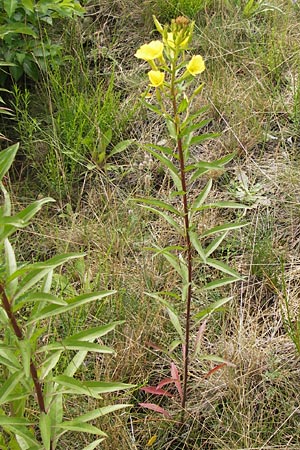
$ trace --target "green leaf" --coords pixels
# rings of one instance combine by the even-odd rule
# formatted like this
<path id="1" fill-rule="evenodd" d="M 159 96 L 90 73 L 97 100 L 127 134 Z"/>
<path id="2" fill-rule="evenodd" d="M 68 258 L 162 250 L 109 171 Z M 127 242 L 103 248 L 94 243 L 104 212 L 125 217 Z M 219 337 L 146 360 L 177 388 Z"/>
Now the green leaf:
<path id="1" fill-rule="evenodd" d="M 25 73 L 27 75 L 32 79 L 35 81 L 38 81 L 39 77 L 39 70 L 37 64 L 32 60 L 27 57 L 26 57 L 23 62 L 22 66 Z"/>
<path id="2" fill-rule="evenodd" d="M 240 280 L 244 278 L 236 271 L 230 267 L 226 264 L 220 261 L 214 259 L 208 258 L 206 259 L 208 265 L 221 271 L 233 277 L 236 277 L 237 280 Z"/>
<path id="3" fill-rule="evenodd" d="M 11 23 L 0 26 L 0 39 L 2 39 L 6 36 L 10 34 L 24 34 L 29 35 L 35 38 L 37 38 L 38 37 L 36 33 L 31 27 L 17 23 Z"/>
<path id="4" fill-rule="evenodd" d="M 40 366 L 40 379 L 43 380 L 44 380 L 53 368 L 56 367 L 57 364 L 61 356 L 62 352 L 62 349 L 51 354 Z"/>
<path id="5" fill-rule="evenodd" d="M 206 185 L 199 194 L 194 201 L 191 209 L 192 211 L 195 210 L 203 204 L 208 196 L 211 190 L 212 184 L 212 179 L 209 179 L 209 180 Z"/>
<path id="6" fill-rule="evenodd" d="M 231 366 L 235 366 L 233 364 L 222 358 L 215 355 L 200 355 L 198 358 L 199 360 L 203 360 L 215 362 L 220 363 L 224 363 Z"/>
<path id="7" fill-rule="evenodd" d="M 175 165 L 174 165 L 170 159 L 148 148 L 147 151 L 151 154 L 169 169 L 170 174 L 177 189 L 180 191 L 182 190 L 182 185 L 178 170 Z"/>
<path id="8" fill-rule="evenodd" d="M 162 254 L 165 258 L 177 272 L 185 283 L 188 283 L 188 270 L 187 266 L 185 262 L 180 260 L 179 258 L 168 251 L 164 249 L 160 249 L 160 254 Z"/>
<path id="9" fill-rule="evenodd" d="M 14 425 L 33 426 L 34 424 L 26 419 L 24 418 L 17 417 L 11 416 L 5 416 L 0 414 L 0 424 L 1 426 Z"/>
<path id="10" fill-rule="evenodd" d="M 67 420 L 67 422 L 64 422 L 59 425 L 59 429 L 78 432 L 83 433 L 88 433 L 97 435 L 107 437 L 107 434 L 102 431 L 98 428 L 92 425 L 84 423 L 81 424 L 69 425 Z"/>
<path id="11" fill-rule="evenodd" d="M 154 149 L 162 152 L 163 153 L 178 159 L 178 156 L 175 152 L 174 154 L 174 149 L 162 145 L 152 144 L 146 144 L 142 147 L 145 147 L 147 151 L 150 149 L 154 148 Z"/>
<path id="12" fill-rule="evenodd" d="M 220 136 L 220 133 L 205 133 L 207 134 L 198 135 L 200 136 L 195 136 L 191 139 L 190 144 L 192 145 L 196 145 L 204 142 L 204 141 L 216 138 Z"/>
<path id="13" fill-rule="evenodd" d="M 185 112 L 187 109 L 189 105 L 189 103 L 186 97 L 185 96 L 178 106 L 177 112 L 180 114 L 181 113 Z"/>
<path id="14" fill-rule="evenodd" d="M 115 405 L 111 405 L 90 411 L 89 412 L 75 418 L 70 421 L 68 421 L 68 425 L 69 424 L 75 425 L 87 422 L 91 420 L 94 420 L 105 415 L 125 408 L 131 407 L 134 405 L 128 404 L 119 404 Z"/>
<path id="15" fill-rule="evenodd" d="M 167 127 L 170 137 L 176 141 L 177 140 L 177 136 L 175 124 L 174 124 L 173 120 L 167 119 L 166 120 Z"/>
<path id="16" fill-rule="evenodd" d="M 183 128 L 180 134 L 180 137 L 182 137 L 199 129 L 202 128 L 211 122 L 211 119 L 205 119 L 200 122 Z M 218 135 L 219 137 L 219 134 Z"/>
<path id="17" fill-rule="evenodd" d="M 10 168 L 14 160 L 19 147 L 18 143 L 12 146 L 11 146 L 6 149 L 1 151 L 0 154 L 0 180 L 1 182 L 3 178 Z"/>
<path id="18" fill-rule="evenodd" d="M 104 441 L 104 438 L 100 439 L 98 439 L 93 442 L 89 444 L 85 447 L 84 448 L 83 450 L 93 450 L 98 447 L 99 444 Z"/>
<path id="19" fill-rule="evenodd" d="M 80 340 L 85 341 L 93 340 L 103 336 L 112 331 L 119 325 L 124 323 L 124 321 L 118 321 L 109 324 L 97 327 L 91 328 L 75 334 L 68 339 L 72 339 L 80 341 Z"/>
<path id="20" fill-rule="evenodd" d="M 206 255 L 204 250 L 202 247 L 197 235 L 197 233 L 193 232 L 190 231 L 189 233 L 191 242 L 193 246 L 199 255 L 203 263 L 206 263 Z"/>
<path id="21" fill-rule="evenodd" d="M 207 257 L 213 253 L 219 246 L 227 235 L 228 232 L 226 231 L 219 236 L 212 240 L 212 242 L 204 249 L 206 257 Z"/>
<path id="22" fill-rule="evenodd" d="M 182 217 L 182 213 L 176 209 L 176 208 L 169 204 L 160 200 L 158 200 L 150 198 L 139 198 L 135 199 L 136 202 L 140 202 L 154 206 L 173 213 L 178 216 Z"/>
<path id="23" fill-rule="evenodd" d="M 128 139 L 130 140 L 126 140 L 122 141 L 115 146 L 109 153 L 107 157 L 109 158 L 119 153 L 121 153 L 129 147 L 135 140 L 133 139 Z"/>
<path id="24" fill-rule="evenodd" d="M 2 385 L 0 389 L 0 405 L 1 405 L 7 402 L 7 399 L 9 395 L 13 392 L 14 388 L 18 385 L 20 381 L 24 376 L 24 372 L 25 371 L 21 370 L 13 373 L 12 375 L 8 376 L 6 380 Z M 1 415 L 0 418 L 1 420 Z"/>
<path id="25" fill-rule="evenodd" d="M 34 4 L 33 0 L 21 0 L 23 6 L 26 12 L 28 11 L 30 12 L 34 12 Z"/>
<path id="26" fill-rule="evenodd" d="M 18 5 L 18 0 L 3 0 L 3 6 L 6 13 L 9 19 L 10 18 L 11 18 L 14 13 L 15 12 Z"/>
<path id="27" fill-rule="evenodd" d="M 51 446 L 51 417 L 47 414 L 46 414 L 42 412 L 40 414 L 39 426 L 41 434 L 43 444 L 45 448 L 45 450 L 50 450 Z"/>
<path id="28" fill-rule="evenodd" d="M 27 325 L 39 320 L 59 315 L 63 313 L 68 312 L 76 308 L 87 304 L 93 301 L 100 300 L 116 293 L 118 291 L 104 291 L 100 292 L 97 292 L 89 294 L 83 294 L 71 299 L 67 300 L 68 305 L 64 306 L 56 305 L 51 305 L 47 306 L 40 311 L 32 317 L 32 315 L 30 319 L 27 323 Z"/>
<path id="29" fill-rule="evenodd" d="M 68 338 L 61 341 L 63 342 L 52 343 L 45 346 L 40 347 L 37 352 L 38 353 L 50 351 L 65 350 L 85 351 L 90 352 L 94 352 L 106 354 L 113 354 L 114 350 L 106 346 L 102 346 L 96 343 L 92 343 L 83 341 L 78 341 Z"/>
<path id="30" fill-rule="evenodd" d="M 18 302 L 14 304 L 13 311 L 14 312 L 18 311 L 19 310 L 25 305 L 28 303 L 33 302 L 33 303 L 40 302 L 42 303 L 49 302 L 52 304 L 63 305 L 67 305 L 67 303 L 65 300 L 57 298 L 56 296 L 46 293 L 41 292 L 38 292 L 34 293 L 30 293 L 29 295 L 25 295 L 25 298 L 21 297 Z"/>
<path id="31" fill-rule="evenodd" d="M 242 223 L 228 223 L 216 226 L 207 230 L 201 234 L 201 237 L 207 237 L 213 234 L 220 232 L 232 230 L 239 229 L 245 226 L 249 225 L 249 222 L 246 222 Z"/>
<path id="32" fill-rule="evenodd" d="M 53 380 L 54 382 L 63 387 L 66 391 L 70 393 L 83 395 L 92 396 L 91 392 L 88 388 L 84 386 L 82 382 L 76 379 L 63 375 L 59 375 L 61 376 L 54 377 Z"/>
<path id="33" fill-rule="evenodd" d="M 7 273 L 8 277 L 17 270 L 17 267 L 15 255 L 14 251 L 8 239 L 5 239 L 4 243 L 5 251 L 6 263 Z M 13 297 L 13 296 L 16 291 L 18 285 L 18 281 L 19 280 L 15 279 L 10 282 L 7 282 L 5 287 L 6 293 L 9 299 Z"/>
<path id="34" fill-rule="evenodd" d="M 233 297 L 227 297 L 222 299 L 221 299 L 213 303 L 206 308 L 202 309 L 201 311 L 194 315 L 194 319 L 197 320 L 203 320 L 215 312 L 220 310 L 223 306 L 233 299 Z"/>
<path id="35" fill-rule="evenodd" d="M 215 280 L 205 284 L 203 287 L 204 290 L 210 290 L 222 287 L 229 284 L 237 281 L 237 278 L 235 277 L 225 277 L 227 278 L 217 279 Z"/>
<path id="36" fill-rule="evenodd" d="M 142 205 L 140 206 L 154 213 L 159 215 L 165 219 L 173 228 L 178 234 L 183 236 L 184 234 L 184 230 L 181 229 L 180 225 L 170 216 L 166 213 L 157 209 L 144 205 Z"/>
<path id="37" fill-rule="evenodd" d="M 159 295 L 158 294 L 145 292 L 146 295 L 160 302 L 166 308 L 171 322 L 181 339 L 182 343 L 184 340 L 184 333 L 181 326 L 180 322 L 179 317 L 174 308 L 170 303 Z"/>
<path id="38" fill-rule="evenodd" d="M 229 201 L 219 201 L 210 205 L 210 207 L 226 208 L 241 209 L 249 209 L 249 207 L 243 204 L 238 203 Z"/>
<path id="39" fill-rule="evenodd" d="M 25 377 L 28 378 L 30 377 L 30 372 L 31 352 L 31 348 L 30 341 L 26 339 L 24 339 L 18 341 L 18 347 L 19 347 L 22 359 L 22 366 L 24 370 Z"/>
<path id="40" fill-rule="evenodd" d="M 82 254 L 76 253 L 69 253 L 55 256 L 44 262 L 27 265 L 15 271 L 9 279 L 10 280 L 20 276 L 27 272 L 28 272 L 19 284 L 19 288 L 14 298 L 15 300 L 17 299 L 26 292 L 43 278 L 51 271 L 69 261 L 83 256 Z"/>

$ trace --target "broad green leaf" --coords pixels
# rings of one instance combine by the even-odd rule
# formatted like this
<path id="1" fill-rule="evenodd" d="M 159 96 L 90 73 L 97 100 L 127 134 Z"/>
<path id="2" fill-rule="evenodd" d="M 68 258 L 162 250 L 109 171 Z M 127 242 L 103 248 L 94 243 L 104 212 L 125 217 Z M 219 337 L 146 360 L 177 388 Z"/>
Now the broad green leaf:
<path id="1" fill-rule="evenodd" d="M 106 346 L 103 346 L 96 343 L 92 343 L 80 340 L 78 341 L 68 338 L 61 341 L 61 343 L 53 343 L 43 346 L 38 349 L 37 353 L 47 352 L 48 351 L 67 350 L 84 351 L 101 353 L 106 354 L 111 354 L 115 353 L 113 349 Z"/>
<path id="2" fill-rule="evenodd" d="M 10 431 L 14 433 L 17 441 L 18 441 L 19 445 L 22 445 L 19 443 L 24 443 L 28 445 L 28 447 L 23 446 L 22 450 L 24 449 L 33 450 L 43 450 L 43 448 L 34 438 L 33 433 L 24 427 L 19 425 L 7 425 L 6 428 Z M 34 428 L 35 424 L 31 424 L 31 427 Z M 23 439 L 19 439 L 19 437 L 21 438 Z"/>
<path id="3" fill-rule="evenodd" d="M 93 410 L 86 413 L 67 422 L 70 424 L 75 425 L 87 422 L 91 420 L 94 420 L 105 415 L 125 408 L 131 407 L 134 405 L 128 404 L 115 404 L 117 405 L 112 405 Z"/>
<path id="4" fill-rule="evenodd" d="M 98 447 L 99 444 L 104 441 L 104 438 L 100 439 L 98 439 L 93 442 L 89 444 L 85 447 L 84 448 L 83 450 L 93 450 Z"/>
<path id="5" fill-rule="evenodd" d="M 51 448 L 51 417 L 47 414 L 46 414 L 42 412 L 40 413 L 39 426 L 40 430 L 43 444 L 45 448 L 45 450 L 50 450 Z"/>
<path id="6" fill-rule="evenodd" d="M 2 385 L 0 389 L 0 405 L 7 402 L 8 397 L 13 391 L 20 381 L 24 376 L 24 372 L 25 371 L 22 370 L 15 372 L 9 376 L 8 376 L 6 380 Z"/>
<path id="7" fill-rule="evenodd" d="M 125 140 L 117 144 L 109 153 L 107 157 L 109 158 L 117 154 L 122 152 L 128 148 L 135 140 L 133 139 L 128 139 L 130 140 Z"/>
<path id="8" fill-rule="evenodd" d="M 28 325 L 38 320 L 39 320 L 59 315 L 63 313 L 68 312 L 76 308 L 87 304 L 93 301 L 100 300 L 116 293 L 118 291 L 104 291 L 100 292 L 97 292 L 89 294 L 83 294 L 71 299 L 67 300 L 68 306 L 53 305 L 49 305 L 44 308 L 33 317 L 31 317 L 27 324 Z"/>
<path id="9" fill-rule="evenodd" d="M 226 277 L 224 278 L 215 280 L 205 284 L 203 287 L 204 290 L 209 290 L 219 288 L 229 284 L 237 281 L 237 277 Z"/>
<path id="10" fill-rule="evenodd" d="M 158 294 L 145 292 L 146 295 L 158 301 L 166 308 L 172 324 L 183 342 L 184 340 L 184 333 L 180 323 L 179 317 L 174 308 L 170 303 L 159 295 Z"/>
<path id="11" fill-rule="evenodd" d="M 17 267 L 15 255 L 14 251 L 8 239 L 5 239 L 4 244 L 5 249 L 6 263 L 7 273 L 8 277 L 17 270 Z M 9 299 L 12 298 L 17 288 L 18 284 L 18 281 L 19 280 L 15 279 L 10 282 L 7 282 L 5 287 L 6 293 Z"/>
<path id="12" fill-rule="evenodd" d="M 233 277 L 236 277 L 237 280 L 240 280 L 244 278 L 236 271 L 230 267 L 226 264 L 222 262 L 208 257 L 206 261 L 208 265 L 221 271 Z"/>
<path id="13" fill-rule="evenodd" d="M 97 435 L 107 437 L 107 434 L 102 431 L 98 428 L 92 425 L 88 424 L 85 423 L 72 425 L 72 424 L 69 425 L 67 420 L 66 422 L 64 422 L 59 425 L 59 429 L 78 432 L 83 433 L 88 433 Z"/>
<path id="14" fill-rule="evenodd" d="M 34 4 L 33 0 L 21 0 L 23 6 L 26 12 L 28 11 L 30 12 L 34 12 Z"/>
<path id="15" fill-rule="evenodd" d="M 219 236 L 212 240 L 212 242 L 204 249 L 206 257 L 210 256 L 219 246 L 225 238 L 227 235 L 228 231 L 226 231 Z"/>
<path id="16" fill-rule="evenodd" d="M 19 147 L 19 144 L 14 144 L 16 145 L 11 146 L 6 149 L 1 151 L 0 154 L 0 180 L 1 182 L 3 178 L 10 168 L 14 160 Z"/>
<path id="17" fill-rule="evenodd" d="M 173 228 L 178 234 L 183 236 L 184 235 L 184 231 L 183 231 L 178 223 L 170 216 L 166 213 L 162 211 L 151 207 L 146 205 L 142 205 L 140 206 L 154 213 L 159 215 L 165 219 Z"/>
<path id="18" fill-rule="evenodd" d="M 11 23 L 0 26 L 0 39 L 2 39 L 6 36 L 10 34 L 24 34 L 29 35 L 35 38 L 37 38 L 38 37 L 36 33 L 31 27 L 17 23 Z M 11 69 L 13 69 L 12 66 Z"/>
<path id="19" fill-rule="evenodd" d="M 213 303 L 206 308 L 202 309 L 201 311 L 194 315 L 194 319 L 197 320 L 202 320 L 206 318 L 212 314 L 213 313 L 219 310 L 226 304 L 234 298 L 232 297 L 228 297 L 219 300 Z"/>
<path id="20" fill-rule="evenodd" d="M 164 210 L 166 210 L 173 213 L 178 216 L 182 216 L 182 213 L 176 209 L 176 208 L 169 204 L 160 200 L 158 200 L 150 198 L 138 198 L 134 200 L 137 202 L 141 202 L 145 204 L 160 208 Z"/>
<path id="21" fill-rule="evenodd" d="M 79 351 L 81 352 L 77 352 L 68 365 L 63 374 L 66 376 L 71 377 L 75 374 L 78 369 L 79 369 L 88 353 L 87 351 Z"/>
<path id="22" fill-rule="evenodd" d="M 193 246 L 199 255 L 203 263 L 206 263 L 206 253 L 202 247 L 202 246 L 198 238 L 197 233 L 193 232 L 190 231 L 189 233 L 191 242 Z"/>
<path id="23" fill-rule="evenodd" d="M 192 211 L 196 209 L 204 203 L 209 194 L 211 190 L 212 184 L 212 179 L 209 179 L 209 180 L 206 185 L 201 191 L 194 201 L 191 208 Z"/>
<path id="24" fill-rule="evenodd" d="M 35 81 L 38 81 L 39 77 L 39 70 L 37 65 L 34 61 L 27 57 L 26 57 L 22 65 L 24 71 L 26 75 L 27 75 L 32 79 Z"/>
<path id="25" fill-rule="evenodd" d="M 28 378 L 30 377 L 30 373 L 31 353 L 31 348 L 30 341 L 26 339 L 23 339 L 18 341 L 18 347 L 19 347 L 22 359 L 22 366 L 24 370 L 25 377 Z"/>
<path id="26" fill-rule="evenodd" d="M 232 230 L 239 229 L 245 226 L 249 225 L 249 222 L 246 222 L 242 223 L 228 223 L 216 226 L 207 230 L 201 234 L 201 237 L 207 237 L 213 234 L 220 232 Z"/>
<path id="27" fill-rule="evenodd" d="M 15 12 L 18 5 L 18 0 L 3 0 L 3 6 L 6 13 L 9 19 L 10 18 L 11 18 L 14 13 Z"/>
<path id="28" fill-rule="evenodd" d="M 146 150 L 151 154 L 169 169 L 170 174 L 177 189 L 180 191 L 182 190 L 182 185 L 178 170 L 175 165 L 174 165 L 170 159 L 150 149 Z"/>

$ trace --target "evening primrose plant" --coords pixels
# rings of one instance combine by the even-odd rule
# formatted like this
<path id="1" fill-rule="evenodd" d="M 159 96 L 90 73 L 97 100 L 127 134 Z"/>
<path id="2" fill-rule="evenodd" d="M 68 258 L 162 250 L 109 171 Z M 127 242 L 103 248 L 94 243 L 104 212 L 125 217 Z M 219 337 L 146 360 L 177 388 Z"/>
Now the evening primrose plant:
<path id="1" fill-rule="evenodd" d="M 155 256 L 162 255 L 174 269 L 181 281 L 178 289 L 172 292 L 163 291 L 146 294 L 161 304 L 167 310 L 170 320 L 180 339 L 172 342 L 166 353 L 181 347 L 182 359 L 183 383 L 181 383 L 180 371 L 172 360 L 171 367 L 171 378 L 162 381 L 156 386 L 144 387 L 145 392 L 170 397 L 169 392 L 161 388 L 168 384 L 174 384 L 181 399 L 182 422 L 186 405 L 189 368 L 191 357 L 191 332 L 195 331 L 195 342 L 192 355 L 198 359 L 214 361 L 217 365 L 211 370 L 209 374 L 229 363 L 220 357 L 209 355 L 199 355 L 201 337 L 204 331 L 207 317 L 219 310 L 232 298 L 230 297 L 220 298 L 217 302 L 211 303 L 203 310 L 194 312 L 193 300 L 213 289 L 217 289 L 241 279 L 240 274 L 222 261 L 212 256 L 226 237 L 228 232 L 243 227 L 245 223 L 227 223 L 215 226 L 201 233 L 197 232 L 203 212 L 209 208 L 245 208 L 237 203 L 221 201 L 211 203 L 207 200 L 213 184 L 211 175 L 213 171 L 223 171 L 225 165 L 235 156 L 232 153 L 214 161 L 205 161 L 193 159 L 190 148 L 219 135 L 215 133 L 199 133 L 211 120 L 199 119 L 208 108 L 195 109 L 195 102 L 205 85 L 198 78 L 205 70 L 205 63 L 202 56 L 198 54 L 190 56 L 189 48 L 193 34 L 194 22 L 190 22 L 184 17 L 179 17 L 163 27 L 154 16 L 155 27 L 161 36 L 161 40 L 155 40 L 141 46 L 135 53 L 136 57 L 147 62 L 150 67 L 148 74 L 149 84 L 141 99 L 149 109 L 164 118 L 170 138 L 170 146 L 152 144 L 146 145 L 146 149 L 169 173 L 173 183 L 168 202 L 152 198 L 143 198 L 137 199 L 143 207 L 164 218 L 177 236 L 177 244 L 163 248 L 151 248 Z M 198 274 L 202 268 L 220 271 L 221 276 L 200 286 L 197 281 L 196 266 Z M 145 407 L 161 413 L 169 418 L 169 412 L 157 405 L 150 403 L 141 403 Z M 180 305 L 185 304 L 185 318 L 184 320 Z"/>

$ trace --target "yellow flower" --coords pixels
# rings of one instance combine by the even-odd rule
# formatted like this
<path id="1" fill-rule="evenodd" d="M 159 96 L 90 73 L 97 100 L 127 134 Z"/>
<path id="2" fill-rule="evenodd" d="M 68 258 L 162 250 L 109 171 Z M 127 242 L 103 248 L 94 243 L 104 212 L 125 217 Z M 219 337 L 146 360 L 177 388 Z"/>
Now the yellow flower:
<path id="1" fill-rule="evenodd" d="M 148 72 L 148 76 L 152 87 L 158 87 L 162 85 L 164 81 L 165 75 L 164 73 L 158 70 L 152 70 Z"/>
<path id="2" fill-rule="evenodd" d="M 190 74 L 194 76 L 199 74 L 203 72 L 205 69 L 205 64 L 203 60 L 202 56 L 198 55 L 194 55 L 191 59 L 189 63 L 187 65 L 187 70 Z"/>
<path id="3" fill-rule="evenodd" d="M 145 44 L 140 47 L 135 54 L 136 57 L 147 61 L 151 61 L 157 58 L 158 58 L 162 57 L 163 51 L 163 44 L 161 41 L 157 40 L 156 41 L 152 41 L 148 44 Z"/>

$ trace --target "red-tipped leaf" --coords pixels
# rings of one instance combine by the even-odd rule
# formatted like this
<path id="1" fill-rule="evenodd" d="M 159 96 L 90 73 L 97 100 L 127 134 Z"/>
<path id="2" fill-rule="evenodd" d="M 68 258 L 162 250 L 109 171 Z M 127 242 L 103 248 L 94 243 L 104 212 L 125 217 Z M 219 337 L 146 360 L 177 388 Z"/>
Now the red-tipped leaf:
<path id="1" fill-rule="evenodd" d="M 171 417 L 170 413 L 163 408 L 155 404 L 149 403 L 139 403 L 140 406 L 150 410 L 152 410 L 161 414 L 165 417 L 165 418 L 170 419 Z"/>

